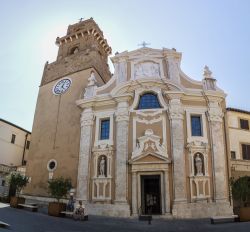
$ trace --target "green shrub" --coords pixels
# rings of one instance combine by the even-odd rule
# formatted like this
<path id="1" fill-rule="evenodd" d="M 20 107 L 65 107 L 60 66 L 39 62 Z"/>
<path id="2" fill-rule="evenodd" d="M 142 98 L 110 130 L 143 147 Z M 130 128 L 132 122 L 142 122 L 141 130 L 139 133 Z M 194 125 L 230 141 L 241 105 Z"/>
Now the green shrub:
<path id="1" fill-rule="evenodd" d="M 15 173 L 11 173 L 11 174 L 8 181 L 9 181 L 9 184 L 11 188 L 15 189 L 15 192 L 18 197 L 22 189 L 23 188 L 27 185 L 29 178 L 20 174 L 21 173 L 13 172 Z"/>
<path id="2" fill-rule="evenodd" d="M 62 177 L 58 178 L 57 178 L 49 180 L 48 183 L 49 192 L 52 197 L 57 199 L 58 203 L 59 202 L 61 198 L 66 197 L 67 194 L 72 187 L 71 180 L 69 179 L 65 179 Z"/>
<path id="3" fill-rule="evenodd" d="M 250 200 L 250 177 L 248 176 L 243 176 L 245 177 L 239 177 L 241 178 L 234 180 L 232 177 L 231 180 L 232 193 L 233 199 L 239 201 L 241 207 L 247 206 L 246 205 Z"/>

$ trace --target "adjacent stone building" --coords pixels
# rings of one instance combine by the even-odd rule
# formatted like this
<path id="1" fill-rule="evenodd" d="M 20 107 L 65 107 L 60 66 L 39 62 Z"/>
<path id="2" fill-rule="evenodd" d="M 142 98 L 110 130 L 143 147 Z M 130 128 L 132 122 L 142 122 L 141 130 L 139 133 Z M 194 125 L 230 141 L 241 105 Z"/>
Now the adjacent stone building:
<path id="1" fill-rule="evenodd" d="M 133 51 L 118 53 L 111 59 L 114 66 L 114 75 L 110 74 L 107 59 L 111 50 L 100 29 L 92 18 L 69 26 L 66 37 L 57 38 L 56 42 L 59 47 L 57 60 L 50 64 L 46 63 L 38 97 L 32 133 L 32 142 L 26 174 L 31 177 L 31 182 L 24 192 L 31 197 L 47 197 L 47 179 L 61 176 L 70 177 L 76 190 L 76 200 L 83 200 L 90 214 L 97 214 L 127 217 L 131 215 L 146 214 L 155 214 L 183 218 L 206 217 L 233 213 L 228 200 L 228 190 L 226 144 L 224 129 L 225 93 L 218 87 L 209 68 L 205 67 L 202 81 L 196 81 L 187 76 L 180 68 L 182 55 L 174 49 L 155 49 L 144 47 Z"/>
<path id="2" fill-rule="evenodd" d="M 236 179 L 246 175 L 250 176 L 250 133 L 249 126 L 250 116 L 250 112 L 239 109 L 233 108 L 227 108 L 227 112 L 228 130 L 227 134 L 229 139 L 230 155 L 229 159 L 230 165 L 230 176 Z"/>
<path id="3" fill-rule="evenodd" d="M 31 133 L 28 131 L 6 120 L 0 118 L 0 196 L 4 196 L 8 195 L 8 191 L 9 189 L 8 184 L 6 180 L 6 176 L 13 171 L 16 171 L 20 166 L 25 166 L 28 156 L 31 137 Z"/>

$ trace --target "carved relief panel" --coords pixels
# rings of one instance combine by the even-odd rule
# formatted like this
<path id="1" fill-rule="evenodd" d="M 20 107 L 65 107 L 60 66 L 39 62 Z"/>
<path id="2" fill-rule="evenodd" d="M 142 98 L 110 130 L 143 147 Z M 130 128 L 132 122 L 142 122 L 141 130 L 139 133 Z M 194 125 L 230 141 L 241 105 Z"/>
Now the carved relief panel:
<path id="1" fill-rule="evenodd" d="M 157 59 L 152 59 L 154 60 L 140 60 L 136 62 L 132 62 L 131 67 L 131 79 L 151 78 L 164 78 L 164 74 L 163 70 L 162 61 Z"/>

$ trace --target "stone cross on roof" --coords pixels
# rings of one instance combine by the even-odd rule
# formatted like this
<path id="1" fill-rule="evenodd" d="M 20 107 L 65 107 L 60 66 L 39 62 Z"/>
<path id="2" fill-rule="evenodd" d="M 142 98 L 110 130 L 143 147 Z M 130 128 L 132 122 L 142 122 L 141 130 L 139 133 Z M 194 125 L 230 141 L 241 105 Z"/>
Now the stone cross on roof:
<path id="1" fill-rule="evenodd" d="M 83 19 L 85 19 L 81 17 L 79 20 L 79 22 L 82 22 Z"/>
<path id="2" fill-rule="evenodd" d="M 144 40 L 141 44 L 138 44 L 138 46 L 146 47 L 146 45 L 150 45 L 150 43 L 146 43 Z"/>

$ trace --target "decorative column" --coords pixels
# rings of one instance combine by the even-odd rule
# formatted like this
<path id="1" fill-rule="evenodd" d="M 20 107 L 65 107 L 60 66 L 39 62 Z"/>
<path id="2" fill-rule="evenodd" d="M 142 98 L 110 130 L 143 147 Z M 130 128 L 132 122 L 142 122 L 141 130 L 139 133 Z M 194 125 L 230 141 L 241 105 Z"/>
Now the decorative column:
<path id="1" fill-rule="evenodd" d="M 127 162 L 128 158 L 128 124 L 129 120 L 128 103 L 125 101 L 119 101 L 118 99 L 118 105 L 116 113 L 116 157 L 115 178 L 115 203 L 118 203 L 127 204 L 127 200 L 128 184 L 127 186 L 128 178 Z"/>
<path id="2" fill-rule="evenodd" d="M 92 135 L 94 120 L 94 115 L 92 109 L 93 108 L 85 108 L 81 115 L 81 128 L 80 147 L 79 160 L 78 169 L 77 190 L 77 200 L 81 200 L 86 201 L 88 200 L 89 184 L 89 164 L 91 155 L 92 139 Z"/>
<path id="3" fill-rule="evenodd" d="M 172 143 L 171 146 L 171 150 L 173 162 L 173 176 L 174 182 L 173 180 L 174 187 L 173 185 L 174 195 L 174 201 L 175 203 L 182 202 L 186 202 L 187 198 L 186 193 L 186 176 L 185 167 L 184 144 L 184 138 L 183 119 L 183 115 L 184 113 L 180 99 L 180 97 L 174 96 L 174 98 L 170 100 L 169 105 L 169 115 L 171 126 L 171 139 Z"/>
<path id="4" fill-rule="evenodd" d="M 137 174 L 136 172 L 132 172 L 132 213 L 133 215 L 137 215 L 138 213 L 137 198 Z"/>
<path id="5" fill-rule="evenodd" d="M 226 185 L 227 181 L 226 176 L 226 171 L 225 167 L 226 163 L 226 158 L 224 141 L 223 124 L 222 125 L 223 119 L 223 113 L 221 107 L 220 107 L 218 102 L 214 101 L 211 102 L 209 102 L 208 117 L 210 125 L 210 126 L 212 149 L 213 163 L 212 161 L 214 176 L 213 174 L 214 182 L 214 197 L 216 201 L 225 201 L 227 198 L 227 189 Z"/>

